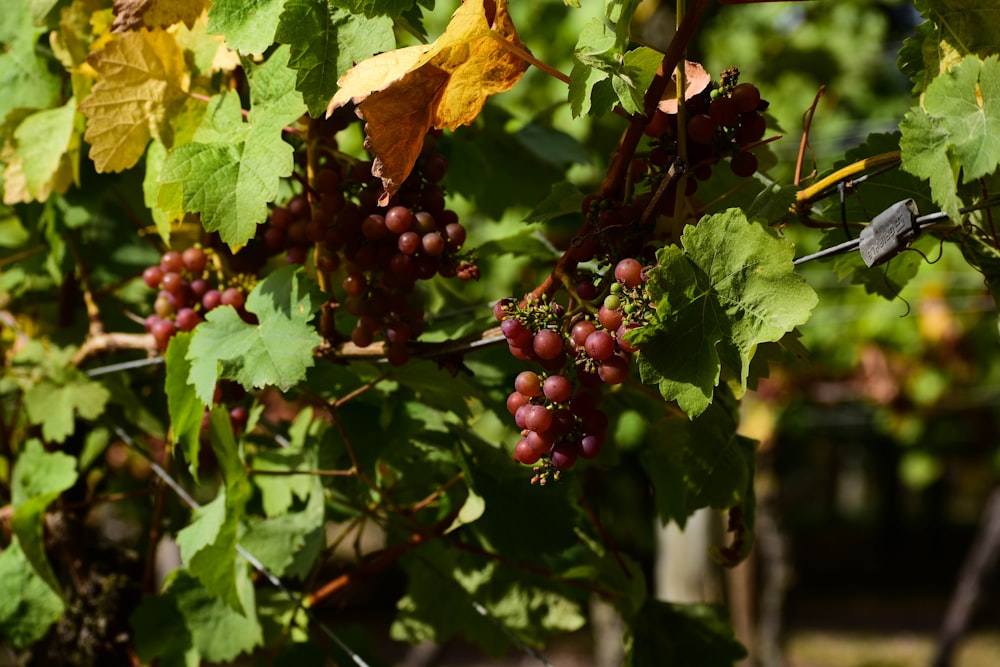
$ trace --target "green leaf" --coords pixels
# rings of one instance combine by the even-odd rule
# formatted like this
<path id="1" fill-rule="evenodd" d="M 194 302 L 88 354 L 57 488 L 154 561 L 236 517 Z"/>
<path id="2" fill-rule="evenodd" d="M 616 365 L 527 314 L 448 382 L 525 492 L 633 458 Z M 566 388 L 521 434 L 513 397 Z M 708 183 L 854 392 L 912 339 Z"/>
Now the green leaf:
<path id="1" fill-rule="evenodd" d="M 682 527 L 693 513 L 700 508 L 730 509 L 739 506 L 744 520 L 733 546 L 723 550 L 718 556 L 728 564 L 735 564 L 748 554 L 753 541 L 755 512 L 754 475 L 756 442 L 736 434 L 738 422 L 738 407 L 731 391 L 721 388 L 714 403 L 694 421 L 670 420 L 655 432 L 660 433 L 668 432 L 670 437 L 653 440 L 641 453 L 640 459 L 652 483 L 657 512 L 663 522 L 672 520 Z"/>
<path id="2" fill-rule="evenodd" d="M 15 108 L 27 108 L 46 109 L 59 103 L 60 79 L 47 65 L 46 61 L 35 49 L 39 36 L 47 31 L 33 24 L 29 6 L 23 2 L 16 2 L 5 8 L 4 17 L 0 21 L 0 88 L 4 93 L 0 98 L 0 123 Z"/>
<path id="3" fill-rule="evenodd" d="M 302 511 L 271 518 L 253 518 L 248 523 L 247 531 L 241 540 L 241 545 L 277 577 L 290 576 L 302 579 L 308 575 L 325 545 L 325 500 L 322 483 L 317 476 L 302 476 L 307 478 L 311 488 L 307 505 Z"/>
<path id="4" fill-rule="evenodd" d="M 625 667 L 658 667 L 664 665 L 696 665 L 700 667 L 729 667 L 746 656 L 746 650 L 735 638 L 729 619 L 729 611 L 722 605 L 700 604 L 676 604 L 650 599 L 629 624 L 629 632 L 625 640 L 626 654 Z"/>
<path id="5" fill-rule="evenodd" d="M 414 0 L 329 0 L 332 6 L 342 8 L 354 15 L 362 14 L 366 17 L 370 18 L 381 15 L 393 18 L 415 6 Z"/>
<path id="6" fill-rule="evenodd" d="M 585 196 L 575 185 L 566 181 L 562 181 L 552 185 L 549 195 L 532 210 L 525 218 L 525 222 L 543 222 L 563 215 L 581 212 L 581 206 Z"/>
<path id="7" fill-rule="evenodd" d="M 144 663 L 149 663 L 158 658 L 164 667 L 193 667 L 206 662 L 228 663 L 242 653 L 247 653 L 263 643 L 263 632 L 257 617 L 255 591 L 242 559 L 236 585 L 239 595 L 239 601 L 245 613 L 238 612 L 202 587 L 198 580 L 185 571 L 178 571 L 170 581 L 169 588 L 161 595 L 144 599 L 131 617 L 137 654 Z"/>
<path id="8" fill-rule="evenodd" d="M 210 413 L 210 433 L 212 445 L 223 475 L 225 486 L 214 501 L 196 511 L 194 521 L 177 534 L 177 542 L 189 572 L 201 582 L 205 590 L 238 611 L 242 611 L 238 583 L 240 570 L 246 565 L 237 560 L 236 548 L 240 523 L 243 517 L 246 503 L 250 496 L 250 488 L 233 433 L 228 412 L 223 406 L 215 406 Z"/>
<path id="9" fill-rule="evenodd" d="M 288 66 L 297 72 L 296 87 L 302 94 L 311 116 L 315 118 L 322 117 L 330 100 L 337 88 L 337 79 L 355 64 L 376 54 L 394 49 L 396 45 L 392 19 L 385 16 L 367 15 L 375 18 L 363 18 L 352 8 L 351 13 L 333 9 L 333 5 L 352 3 L 327 3 L 320 0 L 288 0 L 281 15 L 275 38 L 277 42 L 290 45 L 291 51 Z"/>
<path id="10" fill-rule="evenodd" d="M 624 67 L 611 81 L 623 109 L 630 114 L 637 114 L 644 113 L 644 96 L 663 58 L 661 53 L 648 47 L 640 47 L 624 54 Z"/>
<path id="11" fill-rule="evenodd" d="M 407 594 L 397 604 L 397 615 L 389 632 L 393 639 L 415 643 L 430 640 L 442 643 L 453 637 L 461 637 L 481 648 L 488 655 L 499 656 L 509 648 L 509 641 L 493 623 L 475 610 L 477 603 L 486 608 L 494 618 L 527 643 L 538 645 L 549 633 L 573 631 L 585 623 L 578 604 L 558 592 L 544 587 L 530 577 L 512 578 L 494 562 L 475 562 L 471 556 L 446 547 L 439 542 L 433 542 L 404 557 L 402 563 L 409 576 Z"/>
<path id="12" fill-rule="evenodd" d="M 197 394 L 188 383 L 191 370 L 191 363 L 187 358 L 193 334 L 186 332 L 181 332 L 174 336 L 169 343 L 165 356 L 166 376 L 164 387 L 171 424 L 171 441 L 173 445 L 181 447 L 190 472 L 197 482 L 202 418 L 206 405 L 199 399 Z"/>
<path id="13" fill-rule="evenodd" d="M 279 180 L 290 175 L 294 166 L 292 146 L 282 140 L 282 128 L 299 118 L 307 110 L 295 86 L 295 74 L 287 67 L 289 47 L 283 46 L 278 48 L 264 64 L 250 69 L 251 107 L 246 124 L 242 120 L 236 95 L 216 96 L 193 142 L 175 147 L 167 157 L 159 178 L 161 184 L 182 183 L 184 210 L 200 213 L 206 231 L 219 231 L 221 238 L 232 247 L 244 244 L 255 235 L 257 225 L 265 220 L 268 214 L 267 203 L 274 200 L 279 192 Z"/>
<path id="14" fill-rule="evenodd" d="M 615 28 L 615 45 L 618 50 L 624 50 L 628 45 L 630 41 L 630 25 L 635 12 L 641 3 L 641 0 L 608 0 L 606 7 L 606 15 Z"/>
<path id="15" fill-rule="evenodd" d="M 170 190 L 174 190 L 180 199 L 178 204 L 182 205 L 182 188 L 179 184 L 161 185 L 159 181 L 159 175 L 167 156 L 167 151 L 164 145 L 158 140 L 153 140 L 147 148 L 143 187 L 144 202 L 149 210 L 155 224 L 157 232 L 165 244 L 169 244 L 171 214 L 169 208 L 165 206 L 161 207 L 159 200 L 162 190 L 167 190 L 164 194 L 164 204 L 172 198 Z"/>
<path id="16" fill-rule="evenodd" d="M 15 539 L 0 554 L 0 639 L 6 639 L 15 649 L 25 649 L 44 637 L 50 628 L 62 615 L 64 607 L 62 599 L 37 572 L 22 549 L 19 541 Z"/>
<path id="17" fill-rule="evenodd" d="M 316 330 L 308 324 L 322 302 L 322 297 L 294 266 L 289 266 L 274 272 L 254 287 L 246 300 L 246 309 L 257 316 L 259 324 L 247 324 L 231 306 L 218 307 L 208 313 L 205 321 L 195 329 L 187 357 L 192 362 L 188 380 L 204 404 L 210 404 L 218 378 L 235 379 L 247 389 L 274 385 L 285 392 L 305 377 L 306 370 L 314 365 L 313 349 L 323 341 Z"/>
<path id="18" fill-rule="evenodd" d="M 52 191 L 64 191 L 72 177 L 72 167 L 66 154 L 71 148 L 76 110 L 76 100 L 72 97 L 65 105 L 33 114 L 20 123 L 14 133 L 17 143 L 16 153 L 21 160 L 27 190 L 34 200 L 45 200 Z"/>
<path id="19" fill-rule="evenodd" d="M 27 442 L 17 459 L 14 467 L 11 492 L 14 511 L 12 522 L 13 531 L 17 536 L 24 554 L 40 577 L 58 594 L 61 589 L 47 559 L 43 539 L 43 519 L 46 508 L 63 492 L 73 486 L 77 478 L 76 459 L 60 452 L 46 452 L 38 440 L 32 439 Z"/>
<path id="20" fill-rule="evenodd" d="M 284 0 L 215 0 L 208 12 L 208 31 L 214 34 L 222 34 L 228 46 L 245 54 L 262 54 L 273 42 Z"/>
<path id="21" fill-rule="evenodd" d="M 43 438 L 48 442 L 63 442 L 75 429 L 75 417 L 93 421 L 103 413 L 110 394 L 101 384 L 88 378 L 85 374 L 74 366 L 71 361 L 76 348 L 72 347 L 62 348 L 44 345 L 37 341 L 32 341 L 17 353 L 13 362 L 20 366 L 39 365 L 30 378 L 22 380 L 25 407 L 30 424 L 41 425 Z"/>
<path id="22" fill-rule="evenodd" d="M 957 194 L 958 180 L 967 183 L 994 172 L 1000 162 L 1000 58 L 992 56 L 982 61 L 976 56 L 966 56 L 960 65 L 940 75 L 927 87 L 921 106 L 909 111 L 900 125 L 902 136 L 900 142 L 903 169 L 919 177 L 929 180 L 934 201 L 955 220 L 959 217 L 958 210 L 963 205 Z"/>
<path id="23" fill-rule="evenodd" d="M 657 307 L 654 320 L 630 334 L 630 340 L 641 346 L 638 361 L 642 382 L 658 385 L 665 400 L 675 400 L 690 417 L 696 417 L 710 405 L 714 387 L 719 384 L 723 360 L 737 374 L 740 388 L 745 391 L 752 354 L 758 343 L 776 341 L 796 326 L 805 322 L 817 300 L 816 294 L 794 270 L 792 244 L 774 237 L 758 223 L 749 223 L 742 211 L 733 208 L 723 213 L 703 218 L 697 227 L 687 226 L 681 239 L 683 248 L 668 246 L 657 252 L 659 266 L 649 272 L 648 290 Z"/>

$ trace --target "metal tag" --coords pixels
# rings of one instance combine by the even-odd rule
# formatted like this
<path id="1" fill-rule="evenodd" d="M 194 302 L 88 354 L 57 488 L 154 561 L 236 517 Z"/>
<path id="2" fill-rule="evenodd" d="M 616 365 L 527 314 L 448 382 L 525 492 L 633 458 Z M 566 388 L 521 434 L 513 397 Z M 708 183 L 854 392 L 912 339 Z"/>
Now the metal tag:
<path id="1" fill-rule="evenodd" d="M 916 220 L 919 213 L 914 199 L 907 199 L 894 204 L 874 218 L 869 225 L 861 231 L 859 250 L 866 265 L 870 267 L 883 263 L 896 256 L 911 244 L 919 232 Z"/>

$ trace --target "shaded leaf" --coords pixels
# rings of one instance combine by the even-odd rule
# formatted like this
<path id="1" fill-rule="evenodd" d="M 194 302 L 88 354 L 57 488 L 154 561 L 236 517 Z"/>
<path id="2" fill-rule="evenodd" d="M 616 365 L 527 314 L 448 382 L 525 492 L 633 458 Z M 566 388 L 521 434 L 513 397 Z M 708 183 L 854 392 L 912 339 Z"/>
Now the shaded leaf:
<path id="1" fill-rule="evenodd" d="M 37 573 L 56 594 L 60 594 L 61 589 L 48 561 L 43 540 L 43 519 L 46 508 L 63 492 L 73 486 L 77 479 L 76 458 L 60 452 L 46 452 L 39 441 L 33 439 L 28 441 L 19 455 L 14 467 L 11 490 L 14 512 L 12 522 L 13 531 L 17 536 L 25 557 Z"/>
<path id="2" fill-rule="evenodd" d="M 735 638 L 729 619 L 729 613 L 723 605 L 701 604 L 676 604 L 650 599 L 630 622 L 625 642 L 626 653 L 625 662 L 626 667 L 658 667 L 664 665 L 696 665 L 700 667 L 730 667 L 746 656 L 746 650 Z"/>
<path id="3" fill-rule="evenodd" d="M 64 604 L 61 598 L 39 574 L 28 560 L 19 542 L 16 538 L 0 554 L 0 638 L 6 639 L 14 648 L 25 649 L 44 637 L 50 627 L 62 616 Z"/>
<path id="4" fill-rule="evenodd" d="M 199 399 L 197 394 L 188 383 L 191 365 L 186 356 L 190 348 L 192 333 L 180 332 L 171 339 L 165 355 L 166 375 L 164 387 L 171 424 L 171 444 L 180 447 L 193 478 L 197 481 L 202 419 L 206 405 Z"/>

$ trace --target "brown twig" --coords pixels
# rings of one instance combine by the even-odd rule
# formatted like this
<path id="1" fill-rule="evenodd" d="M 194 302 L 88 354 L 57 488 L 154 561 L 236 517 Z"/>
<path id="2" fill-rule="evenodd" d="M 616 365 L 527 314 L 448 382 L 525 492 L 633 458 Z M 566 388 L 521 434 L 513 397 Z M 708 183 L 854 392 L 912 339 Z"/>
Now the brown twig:
<path id="1" fill-rule="evenodd" d="M 112 332 L 89 336 L 73 356 L 71 363 L 77 367 L 89 357 L 99 353 L 122 350 L 144 350 L 151 354 L 155 354 L 158 349 L 152 334 L 133 334 Z"/>
<path id="2" fill-rule="evenodd" d="M 804 114 L 803 125 L 803 132 L 800 144 L 796 165 L 794 180 L 794 185 L 798 186 L 800 183 L 802 164 L 804 159 L 804 154 L 808 146 L 808 138 L 814 114 L 820 100 L 825 92 L 825 85 L 821 85 L 811 105 Z"/>

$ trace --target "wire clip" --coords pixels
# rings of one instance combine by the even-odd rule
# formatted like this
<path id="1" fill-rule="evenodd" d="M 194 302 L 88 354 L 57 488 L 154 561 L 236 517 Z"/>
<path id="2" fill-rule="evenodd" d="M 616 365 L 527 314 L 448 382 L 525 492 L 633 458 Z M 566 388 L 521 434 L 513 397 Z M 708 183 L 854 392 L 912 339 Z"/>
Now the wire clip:
<path id="1" fill-rule="evenodd" d="M 915 201 L 911 198 L 896 203 L 875 217 L 859 234 L 859 251 L 866 266 L 871 267 L 881 264 L 896 256 L 911 245 L 921 230 L 917 220 L 919 212 Z"/>

